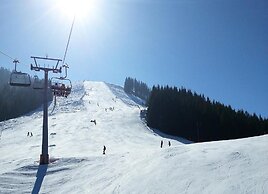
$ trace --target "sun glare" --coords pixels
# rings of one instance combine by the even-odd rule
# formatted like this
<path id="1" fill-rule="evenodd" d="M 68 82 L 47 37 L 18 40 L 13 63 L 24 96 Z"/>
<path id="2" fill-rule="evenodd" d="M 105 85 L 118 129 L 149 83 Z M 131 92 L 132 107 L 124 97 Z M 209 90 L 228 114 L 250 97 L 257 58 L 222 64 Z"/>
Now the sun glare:
<path id="1" fill-rule="evenodd" d="M 92 0 L 58 0 L 58 7 L 61 12 L 68 17 L 69 17 L 73 18 L 74 16 L 79 18 L 83 18 L 87 17 L 92 5 Z"/>

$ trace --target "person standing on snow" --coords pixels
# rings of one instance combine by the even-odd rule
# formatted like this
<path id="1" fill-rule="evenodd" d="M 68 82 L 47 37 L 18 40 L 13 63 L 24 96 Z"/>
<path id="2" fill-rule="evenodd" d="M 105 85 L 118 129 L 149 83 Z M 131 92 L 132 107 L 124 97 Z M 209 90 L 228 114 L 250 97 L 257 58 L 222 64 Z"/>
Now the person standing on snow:
<path id="1" fill-rule="evenodd" d="M 171 145 L 171 142 L 169 140 L 168 144 L 170 148 Z"/>
<path id="2" fill-rule="evenodd" d="M 160 146 L 162 149 L 163 145 L 163 140 L 161 140 L 161 146 Z"/>
<path id="3" fill-rule="evenodd" d="M 106 147 L 104 144 L 103 151 L 103 155 L 105 155 Z"/>

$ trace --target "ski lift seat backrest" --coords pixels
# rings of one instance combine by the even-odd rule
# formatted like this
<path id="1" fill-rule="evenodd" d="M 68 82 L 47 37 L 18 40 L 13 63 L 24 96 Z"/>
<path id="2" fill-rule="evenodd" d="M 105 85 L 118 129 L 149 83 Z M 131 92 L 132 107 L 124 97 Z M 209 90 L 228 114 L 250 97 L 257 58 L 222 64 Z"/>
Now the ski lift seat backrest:
<path id="1" fill-rule="evenodd" d="M 10 78 L 10 85 L 13 86 L 22 86 L 27 87 L 31 85 L 31 80 L 30 76 L 26 73 L 24 73 L 15 71 L 11 73 Z"/>

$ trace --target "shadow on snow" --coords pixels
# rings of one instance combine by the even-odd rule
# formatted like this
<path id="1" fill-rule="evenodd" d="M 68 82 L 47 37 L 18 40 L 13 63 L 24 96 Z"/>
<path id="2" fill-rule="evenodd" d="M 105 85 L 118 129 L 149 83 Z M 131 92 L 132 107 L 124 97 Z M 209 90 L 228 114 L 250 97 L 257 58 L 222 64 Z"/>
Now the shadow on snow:
<path id="1" fill-rule="evenodd" d="M 43 180 L 46 175 L 47 171 L 48 165 L 39 165 L 39 166 L 36 176 L 37 177 L 35 183 L 34 187 L 32 191 L 32 194 L 38 194 L 42 185 Z"/>

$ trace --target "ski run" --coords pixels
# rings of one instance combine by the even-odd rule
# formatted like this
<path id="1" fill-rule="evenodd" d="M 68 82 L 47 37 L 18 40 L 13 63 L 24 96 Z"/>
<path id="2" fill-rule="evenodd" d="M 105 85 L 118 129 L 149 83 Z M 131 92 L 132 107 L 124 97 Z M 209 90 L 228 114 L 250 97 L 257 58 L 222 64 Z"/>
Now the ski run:
<path id="1" fill-rule="evenodd" d="M 52 113 L 53 103 L 49 105 L 49 148 L 50 164 L 39 166 L 39 157 L 41 152 L 42 134 L 42 108 L 21 117 L 0 122 L 0 154 L 0 193 L 78 193 L 107 194 L 111 193 L 186 194 L 233 194 L 248 193 L 263 194 L 268 193 L 268 135 L 243 139 L 202 143 L 192 143 L 186 140 L 166 135 L 147 127 L 144 120 L 140 115 L 141 110 L 145 109 L 141 100 L 125 93 L 122 87 L 100 82 L 83 81 L 75 83 L 72 93 L 66 98 L 58 98 L 55 110 Z M 160 149 L 160 141 L 163 141 L 163 147 Z M 103 146 L 107 147 L 103 155 Z M 171 146 L 167 145 L 170 140 Z"/>

